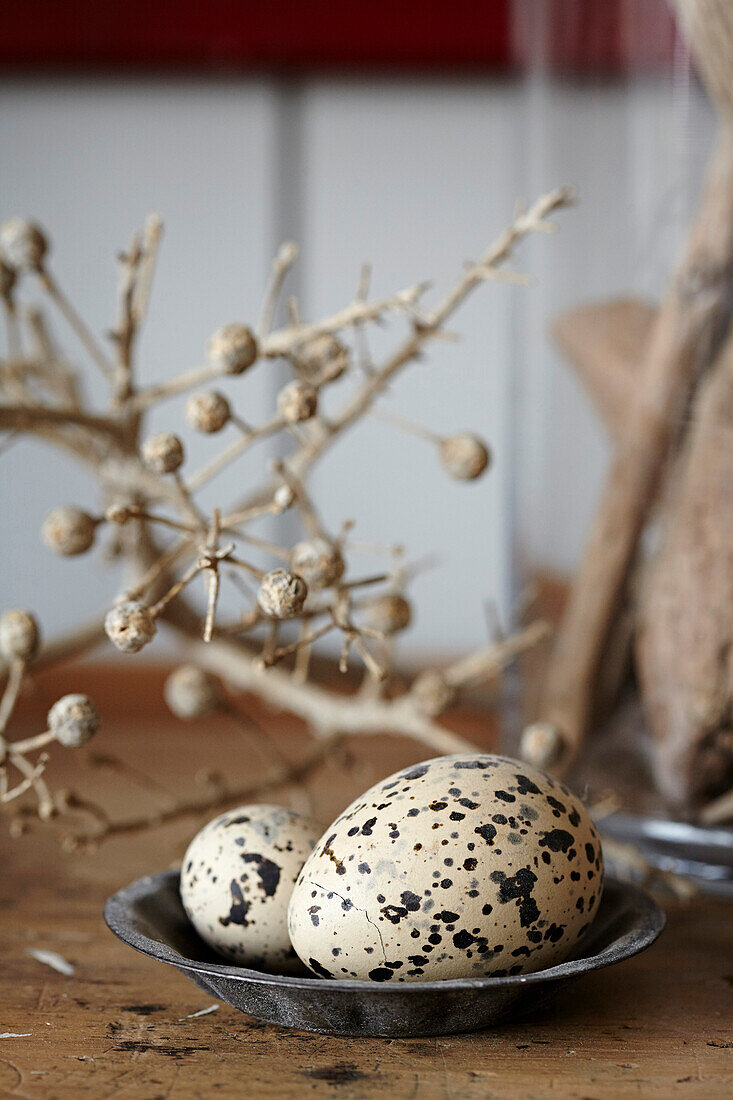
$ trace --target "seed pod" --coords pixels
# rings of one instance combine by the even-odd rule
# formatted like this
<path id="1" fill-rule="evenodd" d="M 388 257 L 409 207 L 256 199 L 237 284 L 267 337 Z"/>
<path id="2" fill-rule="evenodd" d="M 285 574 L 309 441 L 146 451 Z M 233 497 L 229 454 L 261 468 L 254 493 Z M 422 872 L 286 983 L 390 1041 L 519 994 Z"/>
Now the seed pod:
<path id="1" fill-rule="evenodd" d="M 174 670 L 167 679 L 164 686 L 164 698 L 171 712 L 177 717 L 184 720 L 192 720 L 212 713 L 220 708 L 222 701 L 222 692 L 218 681 L 206 671 L 190 665 L 184 665 Z"/>
<path id="2" fill-rule="evenodd" d="M 550 769 L 557 765 L 562 757 L 564 749 L 564 743 L 561 733 L 554 724 L 547 722 L 536 722 L 527 726 L 523 731 L 520 742 L 520 755 L 522 759 L 541 769 Z"/>
<path id="3" fill-rule="evenodd" d="M 280 568 L 267 573 L 261 581 L 257 596 L 259 606 L 269 617 L 277 619 L 288 619 L 297 615 L 302 609 L 307 597 L 308 589 L 306 582 L 301 576 L 288 570 Z"/>
<path id="4" fill-rule="evenodd" d="M 130 519 L 133 514 L 131 506 L 116 502 L 108 506 L 105 512 L 105 519 L 109 522 L 117 524 L 121 526 L 125 524 Z"/>
<path id="5" fill-rule="evenodd" d="M 325 539 L 317 537 L 298 542 L 291 552 L 291 565 L 295 572 L 304 578 L 309 589 L 317 590 L 326 588 L 340 581 L 345 569 L 345 564 L 339 548 L 333 543 Z"/>
<path id="6" fill-rule="evenodd" d="M 287 384 L 280 392 L 277 401 L 278 410 L 288 423 L 292 424 L 308 420 L 316 413 L 318 404 L 318 394 L 316 389 L 309 383 L 303 380 L 297 379 Z"/>
<path id="7" fill-rule="evenodd" d="M 85 552 L 93 545 L 97 524 L 93 517 L 75 506 L 68 505 L 55 508 L 47 515 L 42 528 L 42 537 L 47 546 L 56 553 L 65 556 L 75 556 Z"/>
<path id="8" fill-rule="evenodd" d="M 443 465 L 450 476 L 458 480 L 472 480 L 478 478 L 488 466 L 490 461 L 490 452 L 486 445 L 478 438 L 468 433 L 462 433 L 442 440 L 440 446 L 440 458 Z"/>
<path id="9" fill-rule="evenodd" d="M 411 620 L 411 607 L 408 601 L 402 596 L 398 594 L 386 594 L 376 598 L 368 607 L 367 612 L 368 625 L 373 629 L 386 635 L 391 635 L 406 629 Z"/>
<path id="10" fill-rule="evenodd" d="M 219 329 L 209 339 L 207 347 L 208 358 L 211 365 L 228 374 L 239 375 L 249 368 L 256 361 L 258 350 L 256 339 L 250 328 L 242 324 L 233 323 Z"/>
<path id="11" fill-rule="evenodd" d="M 172 473 L 179 469 L 184 460 L 184 450 L 182 442 L 173 432 L 162 432 L 149 437 L 143 444 L 141 450 L 142 459 L 147 468 L 156 473 L 161 474 Z"/>
<path id="12" fill-rule="evenodd" d="M 329 381 L 334 381 L 342 375 L 348 364 L 348 351 L 333 334 L 322 334 L 308 341 L 299 348 L 294 360 L 296 368 L 302 377 L 311 382 L 321 379 L 326 376 Z"/>
<path id="13" fill-rule="evenodd" d="M 156 632 L 156 623 L 148 607 L 138 601 L 127 601 L 112 608 L 105 618 L 105 631 L 108 637 L 119 650 L 126 653 L 137 653 L 152 640 Z"/>
<path id="14" fill-rule="evenodd" d="M 189 425 L 196 430 L 208 434 L 212 434 L 221 430 L 229 421 L 231 414 L 229 402 L 222 394 L 216 391 L 200 391 L 189 398 L 186 406 L 185 417 Z"/>
<path id="15" fill-rule="evenodd" d="M 4 612 L 0 618 L 0 654 L 8 660 L 19 659 L 25 661 L 32 659 L 37 653 L 40 642 L 40 634 L 38 624 L 34 616 L 27 611 L 14 609 Z"/>
<path id="16" fill-rule="evenodd" d="M 280 511 L 286 511 L 295 501 L 295 492 L 287 485 L 282 485 L 274 492 L 274 503 Z"/>
<path id="17" fill-rule="evenodd" d="M 440 672 L 435 670 L 427 670 L 419 675 L 412 684 L 411 692 L 420 710 L 425 714 L 431 716 L 437 715 L 450 705 L 455 695 L 455 689 L 448 683 Z"/>
<path id="18" fill-rule="evenodd" d="M 0 225 L 0 253 L 6 264 L 15 269 L 36 271 L 41 269 L 48 247 L 47 239 L 39 226 L 24 218 L 13 218 Z"/>
<path id="19" fill-rule="evenodd" d="M 68 694 L 57 701 L 50 710 L 47 717 L 48 729 L 63 746 L 71 748 L 79 747 L 89 742 L 99 728 L 100 720 L 97 708 L 89 697 L 83 694 Z"/>

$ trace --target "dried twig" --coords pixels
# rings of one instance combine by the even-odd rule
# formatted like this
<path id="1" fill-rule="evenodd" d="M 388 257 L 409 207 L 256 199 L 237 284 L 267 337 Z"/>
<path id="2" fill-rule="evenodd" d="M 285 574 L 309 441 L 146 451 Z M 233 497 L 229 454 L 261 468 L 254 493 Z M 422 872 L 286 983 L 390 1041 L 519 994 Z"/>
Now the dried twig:
<path id="1" fill-rule="evenodd" d="M 429 285 L 422 282 L 391 295 L 370 299 L 364 273 L 353 301 L 323 320 L 304 324 L 292 302 L 287 325 L 271 332 L 277 300 L 298 250 L 286 244 L 276 258 L 255 334 L 242 324 L 227 325 L 209 340 L 206 363 L 146 389 L 138 389 L 135 372 L 136 337 L 147 311 L 151 279 L 161 232 L 160 220 L 152 217 L 121 257 L 114 363 L 110 363 L 86 324 L 64 296 L 46 265 L 47 241 L 39 228 L 17 219 L 0 229 L 3 262 L 34 273 L 110 383 L 109 408 L 98 412 L 85 406 L 75 385 L 50 383 L 43 400 L 31 386 L 30 377 L 52 378 L 59 359 L 36 321 L 33 364 L 26 359 L 9 281 L 5 300 L 13 356 L 2 379 L 1 429 L 37 433 L 68 449 L 97 472 L 104 502 L 103 511 L 57 508 L 44 525 L 44 538 L 59 554 L 74 555 L 90 549 L 104 524 L 114 527 L 116 546 L 130 571 L 106 621 L 106 633 L 121 650 L 135 653 L 151 642 L 161 621 L 175 629 L 187 654 L 233 687 L 257 694 L 267 705 L 292 712 L 307 722 L 314 741 L 304 763 L 293 767 L 282 761 L 258 783 L 160 807 L 153 814 L 125 822 L 110 823 L 103 809 L 71 792 L 51 793 L 43 777 L 46 758 L 28 759 L 60 735 L 55 727 L 19 742 L 3 741 L 2 790 L 5 801 L 33 789 L 41 816 L 78 810 L 92 815 L 96 840 L 175 820 L 306 777 L 345 736 L 389 732 L 414 739 L 432 752 L 461 751 L 468 743 L 435 721 L 462 688 L 493 677 L 511 659 L 545 635 L 541 624 L 420 679 L 400 694 L 376 687 L 390 679 L 395 637 L 410 624 L 411 607 L 404 591 L 408 570 L 376 569 L 366 576 L 352 573 L 349 520 L 333 535 L 320 516 L 306 486 L 307 473 L 343 434 L 370 411 L 399 371 L 422 355 L 473 289 L 495 277 L 526 280 L 497 270 L 528 233 L 550 229 L 549 215 L 573 201 L 567 188 L 549 193 L 520 214 L 476 262 L 465 266 L 452 287 L 432 310 L 422 304 Z M 296 375 L 278 394 L 276 410 L 259 425 L 241 417 L 224 394 L 210 389 L 190 396 L 185 415 L 191 428 L 215 436 L 230 423 L 239 435 L 197 472 L 184 474 L 185 448 L 178 436 L 168 431 L 146 440 L 143 414 L 168 397 L 254 368 L 259 361 L 285 357 Z M 226 507 L 204 508 L 197 495 L 217 474 L 259 442 L 277 434 L 296 442 L 245 500 Z M 312 647 L 328 634 L 340 634 L 344 668 L 350 658 L 360 662 L 373 689 L 349 697 L 334 693 L 308 679 Z M 381 365 L 363 364 L 356 372 L 339 334 L 356 333 L 363 342 L 367 326 L 395 316 L 407 324 L 407 333 Z M 464 433 L 445 439 L 414 425 L 410 428 L 436 443 L 444 468 L 456 479 L 474 479 L 486 470 L 490 453 L 481 441 Z M 234 623 L 217 621 L 227 575 L 247 572 L 257 586 L 250 605 Z M 277 517 L 292 510 L 303 530 L 293 545 L 251 533 L 248 526 L 264 515 Z M 343 376 L 353 385 L 350 395 L 335 415 L 325 419 L 318 408 L 324 391 Z M 184 718 L 213 703 L 218 693 L 194 676 L 194 694 L 176 702 Z M 11 715 L 25 667 L 9 660 L 9 678 L 0 712 L 3 727 Z M 50 648 L 38 663 L 95 642 L 97 626 Z M 207 601 L 203 622 L 187 600 L 187 588 L 201 572 L 206 577 Z M 234 554 L 235 543 L 266 559 L 266 568 Z M 155 541 L 154 532 L 174 531 L 177 540 L 168 546 Z M 291 621 L 298 628 L 295 641 L 286 635 Z"/>

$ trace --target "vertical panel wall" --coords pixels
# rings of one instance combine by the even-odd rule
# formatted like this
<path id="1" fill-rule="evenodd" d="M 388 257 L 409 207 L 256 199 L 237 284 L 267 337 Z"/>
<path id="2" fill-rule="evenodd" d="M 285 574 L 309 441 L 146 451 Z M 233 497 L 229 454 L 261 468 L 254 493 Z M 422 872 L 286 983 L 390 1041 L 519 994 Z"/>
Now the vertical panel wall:
<path id="1" fill-rule="evenodd" d="M 453 483 L 441 470 L 433 447 L 375 420 L 359 425 L 314 473 L 314 490 L 330 527 L 356 517 L 356 536 L 368 542 L 404 542 L 412 560 L 437 553 L 440 567 L 419 574 L 412 587 L 419 613 L 404 647 L 408 653 L 462 650 L 486 640 L 483 602 L 494 597 L 507 617 L 521 583 L 521 561 L 573 569 L 608 457 L 603 432 L 577 380 L 548 343 L 547 322 L 560 309 L 594 298 L 631 292 L 654 297 L 660 292 L 690 216 L 712 134 L 710 106 L 684 70 L 677 80 L 550 80 L 539 70 L 527 80 L 310 80 L 302 82 L 137 79 L 4 81 L 0 96 L 1 215 L 34 215 L 53 232 L 53 268 L 98 333 L 114 318 L 115 253 L 152 208 L 164 215 L 166 230 L 150 316 L 141 344 L 142 376 L 151 382 L 200 362 L 208 334 L 228 320 L 255 320 L 273 251 L 284 235 L 300 238 L 302 258 L 292 283 L 308 319 L 336 310 L 354 294 L 362 261 L 373 264 L 372 292 L 381 295 L 428 277 L 435 282 L 425 301 L 431 304 L 510 219 L 517 196 L 529 198 L 560 183 L 577 183 L 582 203 L 559 217 L 561 233 L 529 241 L 511 266 L 539 277 L 531 288 L 492 283 L 480 288 L 455 319 L 461 342 L 435 342 L 425 359 L 397 378 L 380 405 L 442 433 L 473 429 L 488 438 L 496 458 L 490 474 L 475 484 Z M 0 461 L 1 606 L 28 606 L 38 612 L 49 634 L 108 604 L 117 583 L 100 557 L 60 561 L 43 548 L 37 533 L 46 511 L 60 502 L 94 503 L 89 475 L 36 442 L 21 440 Z M 283 372 L 267 364 L 226 384 L 243 416 L 257 421 L 271 406 Z M 216 480 L 206 498 L 210 504 L 244 493 L 263 469 L 265 446 Z M 187 436 L 191 470 L 220 447 L 222 439 Z M 150 431 L 182 424 L 182 399 L 157 411 Z M 371 342 L 376 362 L 406 328 L 398 323 Z M 72 361 L 79 361 L 79 347 L 56 320 L 53 327 Z M 227 585 L 226 612 L 239 611 L 244 598 Z"/>
<path id="2" fill-rule="evenodd" d="M 362 260 L 373 264 L 372 292 L 378 296 L 429 278 L 435 282 L 424 301 L 434 303 L 460 275 L 464 261 L 477 257 L 512 216 L 517 186 L 514 170 L 518 103 L 516 89 L 500 82 L 330 82 L 314 84 L 305 90 L 303 153 L 305 159 L 304 306 L 309 317 L 335 310 L 354 293 Z M 418 576 L 412 587 L 419 612 L 407 645 L 414 651 L 454 651 L 486 642 L 483 601 L 493 597 L 507 611 L 509 563 L 508 376 L 513 368 L 512 315 L 519 289 L 494 282 L 478 289 L 451 326 L 463 335 L 459 342 L 435 341 L 422 361 L 398 376 L 379 407 L 410 417 L 442 435 L 472 429 L 490 441 L 496 458 L 490 474 L 474 483 L 454 483 L 441 468 L 434 447 L 375 420 L 359 425 L 317 472 L 314 482 L 332 525 L 356 516 L 360 539 L 404 543 L 412 560 L 435 554 L 438 566 Z M 376 363 L 406 326 L 399 323 L 373 340 L 372 349 Z"/>
<path id="3" fill-rule="evenodd" d="M 164 217 L 165 231 L 149 317 L 138 349 L 142 378 L 149 383 L 202 363 L 205 343 L 212 330 L 232 320 L 255 319 L 274 244 L 273 171 L 277 130 L 271 88 L 265 81 L 75 80 L 5 81 L 0 96 L 0 159 L 2 166 L 2 218 L 21 213 L 38 219 L 51 232 L 53 270 L 96 333 L 103 333 L 113 323 L 117 276 L 115 255 L 152 209 Z M 69 626 L 108 605 L 119 583 L 99 552 L 76 559 L 58 559 L 40 544 L 39 529 L 45 513 L 60 502 L 96 507 L 93 481 L 71 461 L 35 441 L 23 439 L 2 456 L 0 499 L 3 568 L 0 577 L 0 606 L 28 607 L 37 611 L 48 635 Z M 266 369 L 227 384 L 243 414 L 273 407 L 273 382 Z M 199 438 L 185 432 L 189 458 L 186 469 L 194 469 L 223 444 L 222 436 Z M 212 490 L 218 501 L 243 493 L 243 466 L 222 475 Z M 183 401 L 177 399 L 156 412 L 150 430 L 182 426 Z M 82 361 L 79 346 L 54 316 L 53 329 L 72 363 Z M 101 402 L 105 392 L 89 368 L 94 396 Z M 242 602 L 233 588 L 229 598 Z"/>

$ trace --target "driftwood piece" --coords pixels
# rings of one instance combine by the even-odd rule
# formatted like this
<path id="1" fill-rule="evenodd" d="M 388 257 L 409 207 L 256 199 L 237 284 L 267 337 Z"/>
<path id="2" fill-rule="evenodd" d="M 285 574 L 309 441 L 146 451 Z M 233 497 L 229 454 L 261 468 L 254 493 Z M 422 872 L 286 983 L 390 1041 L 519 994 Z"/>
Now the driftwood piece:
<path id="1" fill-rule="evenodd" d="M 732 689 L 729 656 L 733 634 L 733 454 L 733 339 L 729 337 L 716 363 L 694 399 L 690 427 L 679 454 L 668 452 L 665 492 L 658 497 L 655 518 L 663 537 L 659 548 L 645 568 L 637 573 L 633 593 L 609 636 L 595 691 L 595 711 L 609 714 L 629 673 L 632 651 L 635 659 L 644 713 L 651 736 L 644 742 L 651 750 L 652 780 L 668 801 L 688 807 L 728 789 L 733 783 L 733 738 L 730 719 Z M 636 395 L 644 342 L 656 312 L 643 303 L 630 299 L 591 304 L 567 311 L 553 323 L 553 336 L 587 387 L 609 432 L 618 436 Z M 610 723 L 605 738 L 617 752 L 627 718 Z M 710 804 L 710 813 L 727 813 L 725 799 Z M 641 734 L 636 723 L 633 740 Z"/>
<path id="2" fill-rule="evenodd" d="M 554 341 L 570 362 L 586 388 L 611 438 L 615 441 L 621 439 L 638 391 L 639 375 L 646 345 L 657 317 L 658 307 L 636 298 L 619 298 L 572 308 L 559 315 L 552 323 L 551 331 Z M 635 619 L 634 585 L 630 584 L 623 608 L 616 616 L 609 633 L 594 695 L 595 714 L 608 714 L 617 703 L 631 672 Z"/>
<path id="3" fill-rule="evenodd" d="M 612 439 L 622 439 L 630 408 L 638 389 L 643 352 L 656 320 L 656 307 L 633 297 L 586 305 L 565 311 L 553 321 L 551 331 L 554 341 L 574 367 L 595 405 Z"/>
<path id="4" fill-rule="evenodd" d="M 709 94 L 722 118 L 733 123 L 733 81 L 731 71 L 731 60 L 733 56 L 733 7 L 728 0 L 674 0 L 685 34 L 692 47 L 696 64 L 700 70 Z"/>
<path id="5" fill-rule="evenodd" d="M 701 387 L 678 470 L 675 492 L 666 498 L 664 535 L 659 549 L 650 562 L 640 592 L 636 645 L 637 668 L 654 749 L 653 762 L 657 785 L 669 799 L 689 805 L 720 794 L 733 785 L 733 437 L 733 335 L 729 337 L 708 378 Z"/>
<path id="6" fill-rule="evenodd" d="M 665 459 L 700 376 L 708 366 L 721 334 L 728 324 L 733 286 L 731 263 L 733 252 L 733 135 L 727 126 L 722 127 L 701 204 L 676 276 L 660 308 L 639 375 L 636 401 L 630 406 L 622 438 L 618 442 L 615 455 L 550 661 L 541 708 L 541 718 L 554 726 L 561 740 L 562 756 L 566 764 L 578 748 L 592 713 L 599 673 L 608 639 L 624 600 L 629 573 L 636 557 L 638 540 L 658 491 Z"/>
<path id="7" fill-rule="evenodd" d="M 697 387 L 713 359 L 730 322 L 733 255 L 733 6 L 723 0 L 679 0 L 678 6 L 694 55 L 721 120 L 720 133 L 697 218 L 691 229 L 683 258 L 651 329 L 640 367 L 635 394 L 628 395 L 629 365 L 615 367 L 611 378 L 604 377 L 604 363 L 616 356 L 607 331 L 611 307 L 562 319 L 555 332 L 590 390 L 616 442 L 616 452 L 548 668 L 540 709 L 541 727 L 552 732 L 551 751 L 543 745 L 554 766 L 565 767 L 574 756 L 593 717 L 597 717 L 604 667 L 620 616 L 627 606 L 630 573 L 639 557 L 639 539 L 664 488 L 669 455 L 683 443 L 685 421 Z M 600 344 L 597 357 L 589 350 L 595 321 Z M 534 740 L 528 735 L 522 747 L 531 761 Z M 689 792 L 689 771 L 675 789 Z"/>

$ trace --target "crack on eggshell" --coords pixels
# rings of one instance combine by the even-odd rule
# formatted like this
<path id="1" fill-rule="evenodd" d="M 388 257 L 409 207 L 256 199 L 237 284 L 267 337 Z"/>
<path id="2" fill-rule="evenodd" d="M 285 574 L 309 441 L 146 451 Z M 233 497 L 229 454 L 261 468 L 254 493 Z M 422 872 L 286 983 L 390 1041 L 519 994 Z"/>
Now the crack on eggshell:
<path id="1" fill-rule="evenodd" d="M 323 886 L 311 879 L 310 883 L 327 894 L 333 894 L 338 897 L 346 904 L 348 908 L 352 908 L 364 914 L 367 921 L 375 930 L 379 939 L 384 963 L 386 966 L 386 952 L 381 932 L 376 923 L 370 918 L 367 910 L 358 906 L 352 901 L 331 888 L 324 888 Z"/>

